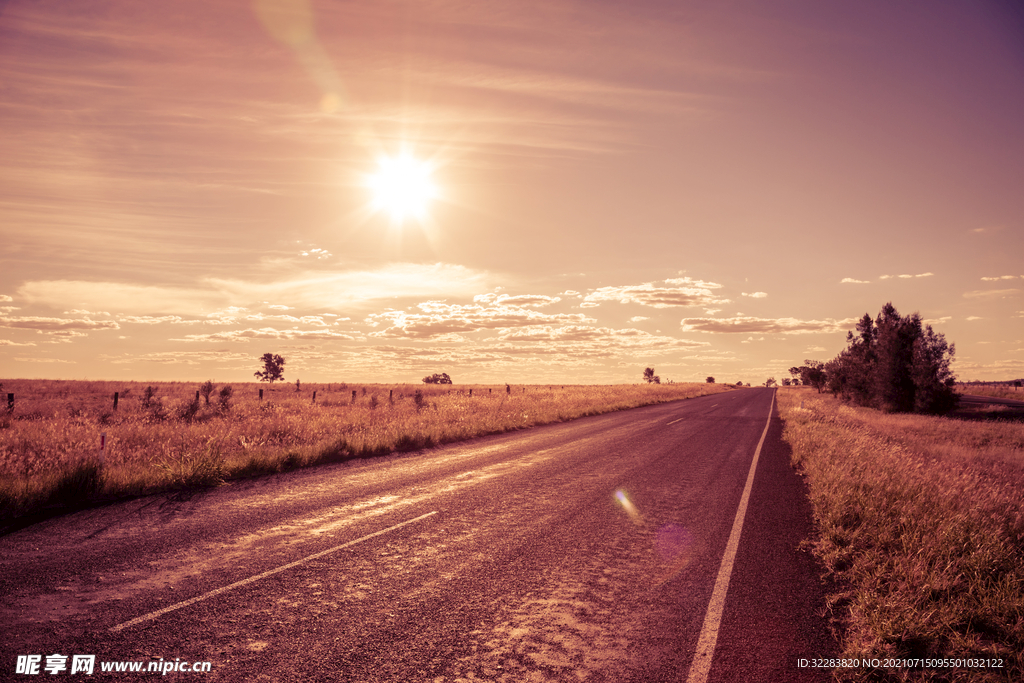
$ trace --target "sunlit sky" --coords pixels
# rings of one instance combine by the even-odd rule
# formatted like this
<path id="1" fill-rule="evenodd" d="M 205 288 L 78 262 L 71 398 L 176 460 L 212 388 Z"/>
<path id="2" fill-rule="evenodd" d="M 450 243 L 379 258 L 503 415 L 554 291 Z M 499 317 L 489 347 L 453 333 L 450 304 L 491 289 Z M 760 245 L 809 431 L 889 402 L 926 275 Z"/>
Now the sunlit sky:
<path id="1" fill-rule="evenodd" d="M 808 358 L 826 360 L 838 354 L 855 319 L 891 301 L 902 314 L 917 312 L 957 346 L 956 372 L 962 380 L 1024 377 L 1024 10 L 1010 0 L 819 2 L 404 1 L 274 0 L 241 1 L 10 0 L 0 3 L 0 377 L 250 381 L 263 352 L 282 354 L 288 382 L 404 382 L 445 371 L 458 383 L 638 382 L 648 365 L 664 380 L 761 383 Z M 431 186 L 402 211 L 385 207 L 374 177 L 390 164 L 411 163 Z"/>

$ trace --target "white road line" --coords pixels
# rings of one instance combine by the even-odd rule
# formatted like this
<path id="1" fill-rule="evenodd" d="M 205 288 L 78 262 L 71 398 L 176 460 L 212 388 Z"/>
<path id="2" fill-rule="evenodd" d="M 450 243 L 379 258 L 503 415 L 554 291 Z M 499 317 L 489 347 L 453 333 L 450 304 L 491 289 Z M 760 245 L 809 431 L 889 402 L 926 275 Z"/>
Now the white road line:
<path id="1" fill-rule="evenodd" d="M 727 592 L 736 555 L 760 453 L 770 424 L 775 395 L 774 391 L 766 425 L 756 449 L 745 486 L 726 548 L 697 645 L 690 671 L 686 683 L 705 683 L 709 675 L 716 645 Z"/>
<path id="2" fill-rule="evenodd" d="M 685 418 L 680 418 L 678 419 L 673 421 L 666 424 L 666 426 L 674 424 L 677 422 L 678 422 Z"/>
<path id="3" fill-rule="evenodd" d="M 202 601 L 214 596 L 257 581 L 310 561 L 355 545 L 434 515 L 438 511 L 433 511 L 387 528 L 295 561 L 214 590 L 204 594 L 149 613 L 110 628 L 109 632 L 114 633 L 138 624 L 155 619 L 165 614 Z"/>

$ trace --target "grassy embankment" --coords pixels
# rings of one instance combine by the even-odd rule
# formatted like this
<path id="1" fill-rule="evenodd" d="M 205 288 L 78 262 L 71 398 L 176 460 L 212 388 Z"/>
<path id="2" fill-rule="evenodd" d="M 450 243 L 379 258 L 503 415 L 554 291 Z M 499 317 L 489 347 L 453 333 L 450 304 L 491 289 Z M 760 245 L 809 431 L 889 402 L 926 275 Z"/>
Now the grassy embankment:
<path id="1" fill-rule="evenodd" d="M 281 385 L 258 401 L 259 384 L 237 385 L 226 409 L 219 406 L 217 396 L 194 402 L 197 385 L 161 383 L 148 408 L 144 403 L 145 384 L 139 383 L 5 380 L 3 391 L 16 393 L 14 414 L 0 412 L 0 519 L 20 516 L 51 506 L 75 506 L 98 500 L 146 494 L 162 490 L 216 485 L 228 479 L 425 448 L 480 436 L 727 390 L 725 385 L 699 384 L 590 386 L 514 386 L 508 395 L 504 385 L 443 387 L 420 385 L 305 385 L 300 393 L 291 385 Z M 120 392 L 118 410 L 111 408 L 114 391 Z M 105 432 L 106 442 L 100 465 L 100 439 Z"/>
<path id="2" fill-rule="evenodd" d="M 784 437 L 792 446 L 794 463 L 806 474 L 819 535 L 813 550 L 841 590 L 830 597 L 830 608 L 841 624 L 843 657 L 852 658 L 921 657 L 970 657 L 1003 659 L 1004 669 L 837 670 L 838 680 L 867 681 L 887 680 L 1024 681 L 1024 435 L 1024 422 L 1008 420 L 973 421 L 912 415 L 887 415 L 868 409 L 846 406 L 829 396 L 802 389 L 783 389 L 778 392 L 780 414 L 785 422 Z"/>

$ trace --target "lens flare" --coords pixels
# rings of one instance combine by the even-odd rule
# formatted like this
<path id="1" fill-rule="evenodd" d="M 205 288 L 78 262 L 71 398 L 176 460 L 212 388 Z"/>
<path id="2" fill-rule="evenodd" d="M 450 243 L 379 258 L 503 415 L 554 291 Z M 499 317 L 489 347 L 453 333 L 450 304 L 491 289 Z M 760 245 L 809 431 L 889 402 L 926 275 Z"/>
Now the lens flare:
<path id="1" fill-rule="evenodd" d="M 620 489 L 614 492 L 614 497 L 624 510 L 629 517 L 634 523 L 641 524 L 644 522 L 641 514 L 629 499 L 627 494 L 622 490 Z"/>

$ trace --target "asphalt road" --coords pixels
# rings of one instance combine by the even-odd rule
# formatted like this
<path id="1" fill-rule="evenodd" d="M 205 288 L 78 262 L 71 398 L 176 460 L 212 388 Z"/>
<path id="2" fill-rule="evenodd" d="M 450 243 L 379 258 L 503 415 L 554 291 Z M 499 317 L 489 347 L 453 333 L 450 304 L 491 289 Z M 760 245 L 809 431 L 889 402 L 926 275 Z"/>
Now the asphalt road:
<path id="1" fill-rule="evenodd" d="M 768 421 L 773 390 L 745 390 L 603 415 L 360 464 L 331 466 L 235 483 L 189 497 L 162 495 L 71 515 L 0 537 L 0 679 L 33 680 L 13 673 L 19 655 L 95 655 L 95 677 L 103 661 L 210 662 L 210 673 L 169 673 L 171 679 L 215 681 L 675 681 L 702 680 L 694 653 L 711 643 L 705 662 L 709 681 L 828 681 L 828 671 L 797 667 L 797 660 L 834 655 L 835 646 L 821 613 L 825 601 L 814 560 L 797 545 L 812 532 L 804 484 L 790 467 L 777 416 Z M 723 563 L 732 536 L 735 557 L 723 588 Z M 750 491 L 744 496 L 753 458 L 763 439 Z M 109 674 L 109 680 L 142 680 L 145 673 Z M 714 593 L 723 608 L 708 617 Z M 747 499 L 740 529 L 736 512 Z"/>
<path id="2" fill-rule="evenodd" d="M 965 394 L 961 394 L 960 399 L 961 405 L 965 407 L 969 407 L 991 405 L 1001 405 L 1013 408 L 1024 408 L 1024 400 L 1009 399 Z"/>

